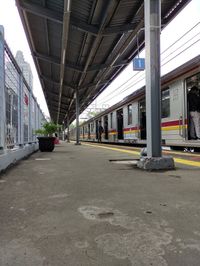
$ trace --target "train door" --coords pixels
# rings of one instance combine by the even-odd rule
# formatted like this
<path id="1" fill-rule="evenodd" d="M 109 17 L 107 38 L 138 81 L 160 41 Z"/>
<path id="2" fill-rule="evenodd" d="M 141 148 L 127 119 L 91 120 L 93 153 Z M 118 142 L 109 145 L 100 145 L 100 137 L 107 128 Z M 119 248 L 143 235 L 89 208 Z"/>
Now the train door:
<path id="1" fill-rule="evenodd" d="M 92 122 L 91 125 L 91 136 L 93 140 L 94 138 L 94 122 Z"/>
<path id="2" fill-rule="evenodd" d="M 146 106 L 145 99 L 144 99 L 140 101 L 139 104 L 139 116 L 140 132 L 140 139 L 142 140 L 146 140 Z"/>
<path id="3" fill-rule="evenodd" d="M 96 136 L 97 141 L 98 139 L 98 120 L 96 120 L 95 122 Z"/>
<path id="4" fill-rule="evenodd" d="M 123 123 L 123 109 L 119 109 L 118 111 L 117 109 L 117 128 L 118 140 L 122 140 L 124 137 L 123 128 L 124 130 Z"/>
<path id="5" fill-rule="evenodd" d="M 186 79 L 185 85 L 186 89 L 186 102 L 185 106 L 186 110 L 186 116 L 188 123 L 187 131 L 187 135 L 186 135 L 188 140 L 192 140 L 192 141 L 196 140 L 200 138 L 200 131 L 199 127 L 200 127 L 199 123 L 195 118 L 193 114 L 200 108 L 199 104 L 200 90 L 199 86 L 200 82 L 200 73 L 198 73 Z"/>
<path id="6" fill-rule="evenodd" d="M 104 129 L 104 135 L 105 133 L 104 137 L 107 141 L 108 139 L 108 115 L 107 115 L 105 116 L 104 117 L 104 127 L 103 125 Z"/>
<path id="7" fill-rule="evenodd" d="M 90 139 L 90 122 L 88 125 L 88 139 Z"/>

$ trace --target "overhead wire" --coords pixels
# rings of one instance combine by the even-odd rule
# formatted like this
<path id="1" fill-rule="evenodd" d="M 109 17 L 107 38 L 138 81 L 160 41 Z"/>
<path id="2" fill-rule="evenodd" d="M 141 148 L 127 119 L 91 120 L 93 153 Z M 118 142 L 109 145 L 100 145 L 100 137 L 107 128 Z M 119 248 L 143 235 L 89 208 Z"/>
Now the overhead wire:
<path id="1" fill-rule="evenodd" d="M 129 89 L 130 89 L 130 87 L 141 81 L 144 77 L 138 81 L 137 80 L 132 83 L 128 85 L 120 91 L 117 91 L 120 89 L 127 83 L 131 80 L 137 75 L 142 72 L 138 72 L 135 74 L 134 75 L 119 86 L 113 91 L 111 92 L 102 99 L 100 100 L 99 104 L 108 102 L 110 100 L 118 96 L 119 93 L 122 93 Z M 200 22 L 197 23 L 185 33 L 177 40 L 173 43 L 166 49 L 161 53 L 161 55 L 163 54 L 172 47 L 195 28 L 200 24 Z M 163 66 L 165 65 L 175 58 L 198 42 L 200 40 L 198 40 L 192 44 L 176 55 L 166 62 L 160 65 Z M 163 61 L 167 58 L 172 54 L 177 51 L 181 48 L 186 44 L 196 37 L 196 36 L 200 34 L 200 32 L 198 32 L 198 33 L 186 42 L 177 48 L 176 49 L 176 50 L 172 52 L 167 56 L 163 59 L 161 60 Z M 105 102 L 104 98 L 114 94 L 113 96 L 108 99 L 107 98 Z M 115 95 L 116 94 L 117 92 L 117 95 Z M 144 76 L 144 73 L 143 74 Z"/>

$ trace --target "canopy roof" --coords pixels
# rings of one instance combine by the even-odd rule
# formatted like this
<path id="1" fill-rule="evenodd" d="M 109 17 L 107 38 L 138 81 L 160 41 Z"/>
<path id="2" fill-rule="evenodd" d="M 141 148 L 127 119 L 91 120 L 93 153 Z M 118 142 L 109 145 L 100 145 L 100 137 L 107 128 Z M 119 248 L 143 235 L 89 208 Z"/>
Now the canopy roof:
<path id="1" fill-rule="evenodd" d="M 137 54 L 139 49 L 144 48 L 144 1 L 138 0 L 27 0 L 16 0 L 17 5 L 36 66 L 45 96 L 51 117 L 55 121 L 61 123 L 68 117 L 72 122 L 75 117 L 75 93 L 77 89 L 79 90 L 80 102 L 80 111 L 84 110 L 112 81 L 127 65 Z M 190 0 L 162 0 L 162 8 L 161 12 L 162 22 L 162 27 L 166 26 Z"/>

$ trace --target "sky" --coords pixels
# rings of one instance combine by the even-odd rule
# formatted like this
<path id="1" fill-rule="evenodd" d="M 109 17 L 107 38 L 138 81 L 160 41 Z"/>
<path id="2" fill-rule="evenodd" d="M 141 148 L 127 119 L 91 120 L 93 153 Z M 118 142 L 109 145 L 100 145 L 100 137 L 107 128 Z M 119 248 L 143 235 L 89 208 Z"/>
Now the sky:
<path id="1" fill-rule="evenodd" d="M 38 102 L 43 112 L 46 116 L 49 116 L 49 113 L 41 86 L 32 56 L 29 47 L 20 18 L 18 12 L 17 8 L 15 4 L 15 0 L 0 0 L 0 25 L 4 25 L 4 29 L 5 39 L 14 56 L 15 56 L 17 51 L 20 50 L 23 52 L 24 58 L 31 66 L 32 71 L 33 75 L 33 93 L 37 99 Z"/>
<path id="2" fill-rule="evenodd" d="M 169 25 L 167 25 L 161 34 L 161 63 L 162 67 L 161 74 L 163 75 L 199 54 L 200 46 L 200 0 L 192 0 Z M 22 50 L 26 61 L 30 63 L 33 74 L 33 92 L 39 104 L 45 115 L 49 116 L 49 113 L 37 73 L 26 38 L 22 24 L 15 4 L 15 0 L 0 0 L 0 25 L 4 25 L 5 34 L 5 38 L 14 56 L 18 50 Z M 107 108 L 116 103 L 137 89 L 144 85 L 145 72 L 133 71 L 132 64 L 130 64 L 106 90 L 89 106 L 88 110 Z M 144 57 L 145 55 L 143 51 L 139 57 Z M 81 117 L 84 118 L 86 112 L 84 112 Z M 184 34 L 186 35 L 181 38 Z"/>

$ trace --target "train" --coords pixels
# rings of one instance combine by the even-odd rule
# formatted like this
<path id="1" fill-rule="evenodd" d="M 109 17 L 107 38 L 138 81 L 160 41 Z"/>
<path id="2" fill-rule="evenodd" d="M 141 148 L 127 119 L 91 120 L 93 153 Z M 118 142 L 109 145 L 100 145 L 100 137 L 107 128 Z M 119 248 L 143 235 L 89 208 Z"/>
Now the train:
<path id="1" fill-rule="evenodd" d="M 189 115 L 188 94 L 193 86 L 197 86 L 200 92 L 200 55 L 199 55 L 192 59 L 165 75 L 161 79 L 161 121 L 162 143 L 163 146 L 168 146 L 175 150 L 186 148 L 194 148 L 199 151 L 200 149 L 200 140 L 192 138 L 190 134 L 191 130 L 192 122 Z M 122 143 L 145 146 L 147 133 L 146 120 L 145 85 L 116 104 L 80 125 L 80 140 L 96 142 L 98 141 L 98 128 L 99 120 L 103 126 L 102 143 Z M 70 138 L 75 140 L 76 132 L 76 128 L 70 130 Z"/>

